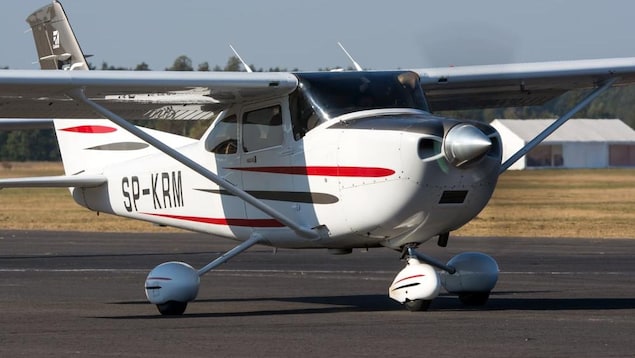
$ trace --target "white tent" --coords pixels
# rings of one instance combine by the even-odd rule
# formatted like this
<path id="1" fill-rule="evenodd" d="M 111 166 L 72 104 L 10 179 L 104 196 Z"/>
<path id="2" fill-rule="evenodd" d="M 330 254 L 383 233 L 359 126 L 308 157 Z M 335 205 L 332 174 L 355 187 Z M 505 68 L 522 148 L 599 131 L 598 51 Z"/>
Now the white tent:
<path id="1" fill-rule="evenodd" d="M 619 119 L 571 119 L 539 145 L 509 168 L 519 170 L 529 168 L 596 168 L 619 167 L 635 167 L 635 131 Z M 517 120 L 497 119 L 490 124 L 500 132 L 503 144 L 503 162 L 520 149 L 528 142 L 556 120 L 550 119 Z"/>

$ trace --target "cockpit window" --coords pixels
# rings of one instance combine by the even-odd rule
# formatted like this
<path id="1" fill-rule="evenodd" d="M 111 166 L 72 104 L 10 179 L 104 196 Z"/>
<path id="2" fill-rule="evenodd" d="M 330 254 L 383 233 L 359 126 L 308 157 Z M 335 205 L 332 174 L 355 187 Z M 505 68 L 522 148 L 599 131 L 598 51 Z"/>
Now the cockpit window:
<path id="1" fill-rule="evenodd" d="M 238 145 L 237 136 L 238 128 L 236 115 L 232 114 L 222 119 L 217 123 L 212 131 L 208 136 L 205 142 L 205 148 L 209 151 L 218 154 L 233 154 L 237 153 Z"/>
<path id="2" fill-rule="evenodd" d="M 428 111 L 428 107 L 416 73 L 408 71 L 386 71 L 364 72 L 332 72 L 304 73 L 296 74 L 299 79 L 300 84 L 299 88 L 313 109 L 324 121 L 347 113 L 373 109 L 398 108 L 410 108 Z"/>
<path id="3" fill-rule="evenodd" d="M 289 102 L 292 126 L 294 137 L 296 141 L 304 137 L 307 132 L 315 127 L 319 122 L 319 118 L 311 105 L 308 101 L 304 93 L 299 90 L 297 90 L 289 95 Z"/>

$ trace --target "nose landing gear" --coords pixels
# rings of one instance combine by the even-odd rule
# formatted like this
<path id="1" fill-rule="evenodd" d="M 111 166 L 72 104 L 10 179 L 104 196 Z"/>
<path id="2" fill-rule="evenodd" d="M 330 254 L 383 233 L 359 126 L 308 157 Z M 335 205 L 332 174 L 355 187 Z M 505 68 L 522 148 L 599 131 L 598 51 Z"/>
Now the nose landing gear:
<path id="1" fill-rule="evenodd" d="M 405 268 L 397 274 L 389 289 L 389 297 L 403 304 L 409 311 L 424 311 L 428 309 L 433 299 L 437 297 L 442 285 L 449 293 L 457 294 L 461 302 L 467 306 L 478 306 L 486 304 L 491 291 L 497 283 L 499 269 L 497 263 L 492 257 L 483 253 L 469 252 L 458 254 L 445 264 L 415 251 L 414 246 L 407 246 L 404 251 L 407 263 Z M 435 268 L 442 269 L 440 273 L 435 272 Z"/>

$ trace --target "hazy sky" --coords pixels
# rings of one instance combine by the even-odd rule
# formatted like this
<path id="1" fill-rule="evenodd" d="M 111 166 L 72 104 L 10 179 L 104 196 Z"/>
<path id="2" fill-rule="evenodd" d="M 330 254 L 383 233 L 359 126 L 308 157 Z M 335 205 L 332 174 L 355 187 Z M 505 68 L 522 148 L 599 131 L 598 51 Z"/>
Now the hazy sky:
<path id="1" fill-rule="evenodd" d="M 337 45 L 340 40 L 363 67 L 375 69 L 415 68 L 456 65 L 635 56 L 635 0 L 521 0 L 406 0 L 372 1 L 228 0 L 67 0 L 62 3 L 85 53 L 95 55 L 88 60 L 99 67 L 103 61 L 116 66 L 133 67 L 144 60 L 153 69 L 165 69 L 178 55 L 187 54 L 195 65 L 205 61 L 212 65 L 223 65 L 232 53 L 227 44 L 233 44 L 248 63 L 265 68 L 276 66 L 306 70 L 315 70 L 321 67 L 348 66 L 349 62 Z M 46 4 L 48 0 L 8 0 L 3 2 L 0 18 L 0 38 L 3 49 L 0 53 L 0 66 L 29 69 L 38 69 L 32 37 L 24 20 L 32 11 Z"/>

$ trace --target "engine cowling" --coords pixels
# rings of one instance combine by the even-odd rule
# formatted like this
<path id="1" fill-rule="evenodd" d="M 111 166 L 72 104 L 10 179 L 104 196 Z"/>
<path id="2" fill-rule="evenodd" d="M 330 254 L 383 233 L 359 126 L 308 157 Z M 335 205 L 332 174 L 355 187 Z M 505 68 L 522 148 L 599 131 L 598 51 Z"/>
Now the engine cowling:
<path id="1" fill-rule="evenodd" d="M 200 279 L 196 270 L 191 266 L 185 263 L 172 261 L 161 264 L 154 268 L 148 275 L 145 282 L 145 289 L 146 295 L 149 301 L 154 304 L 161 305 L 171 302 L 177 302 L 186 303 L 194 300 L 197 296 L 200 283 Z"/>
<path id="2" fill-rule="evenodd" d="M 444 271 L 440 273 L 441 282 L 444 288 L 450 293 L 462 294 L 465 293 L 489 293 L 495 286 L 497 282 L 499 273 L 499 268 L 495 260 L 490 256 L 483 253 L 475 252 L 466 252 L 454 256 L 446 265 L 453 267 L 457 270 L 454 274 L 450 274 Z"/>

